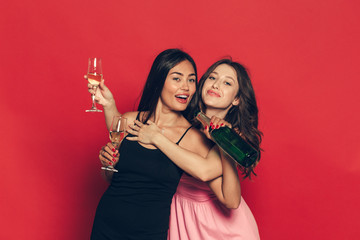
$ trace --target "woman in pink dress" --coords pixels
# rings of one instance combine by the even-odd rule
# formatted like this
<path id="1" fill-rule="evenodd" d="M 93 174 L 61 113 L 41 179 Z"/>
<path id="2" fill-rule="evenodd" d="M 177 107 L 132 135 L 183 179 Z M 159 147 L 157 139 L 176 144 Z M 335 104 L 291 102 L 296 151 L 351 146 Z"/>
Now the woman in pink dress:
<path id="1" fill-rule="evenodd" d="M 242 197 L 239 179 L 238 169 L 245 177 L 249 177 L 258 161 L 248 168 L 237 168 L 234 162 L 215 145 L 209 152 L 208 157 L 204 158 L 175 146 L 162 133 L 167 129 L 160 129 L 149 120 L 148 124 L 136 123 L 129 132 L 138 137 L 134 139 L 147 144 L 152 144 L 156 146 L 176 164 L 185 171 L 178 186 L 177 191 L 173 198 L 171 209 L 168 239 L 173 240 L 207 240 L 232 239 L 237 240 L 244 239 L 248 240 L 260 239 L 256 222 L 248 206 Z M 199 82 L 199 91 L 193 101 L 199 103 L 199 107 L 211 120 L 211 126 L 207 126 L 202 130 L 209 136 L 208 131 L 210 127 L 217 128 L 227 125 L 231 127 L 258 150 L 260 151 L 261 133 L 258 129 L 258 111 L 254 91 L 249 77 L 245 68 L 240 64 L 225 58 L 215 63 L 208 69 Z M 189 113 L 190 117 L 199 109 L 194 109 Z"/>

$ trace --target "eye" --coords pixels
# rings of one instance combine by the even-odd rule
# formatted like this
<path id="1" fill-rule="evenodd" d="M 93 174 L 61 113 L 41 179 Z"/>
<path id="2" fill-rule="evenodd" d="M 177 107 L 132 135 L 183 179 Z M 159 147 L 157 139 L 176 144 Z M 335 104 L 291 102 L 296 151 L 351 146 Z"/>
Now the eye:
<path id="1" fill-rule="evenodd" d="M 173 80 L 178 81 L 182 80 L 178 77 L 174 77 Z"/>
<path id="2" fill-rule="evenodd" d="M 189 82 L 193 82 L 191 83 L 195 82 L 195 79 L 189 79 Z"/>
<path id="3" fill-rule="evenodd" d="M 211 76 L 210 75 L 208 79 L 213 80 L 215 80 L 215 77 Z"/>
<path id="4" fill-rule="evenodd" d="M 230 82 L 225 81 L 224 84 L 229 86 L 233 86 L 232 85 Z"/>

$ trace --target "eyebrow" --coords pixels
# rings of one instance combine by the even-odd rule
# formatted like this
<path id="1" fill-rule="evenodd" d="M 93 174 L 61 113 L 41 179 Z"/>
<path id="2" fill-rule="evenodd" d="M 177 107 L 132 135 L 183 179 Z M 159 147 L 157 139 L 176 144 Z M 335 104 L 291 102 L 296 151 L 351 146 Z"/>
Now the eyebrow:
<path id="1" fill-rule="evenodd" d="M 179 72 L 173 72 L 171 73 L 170 74 L 170 75 L 175 74 L 177 74 L 183 76 L 185 75 Z M 195 76 L 195 73 L 191 73 L 191 74 L 188 75 L 190 76 Z"/>
<path id="2" fill-rule="evenodd" d="M 229 76 L 225 76 L 225 77 L 230 79 L 234 81 L 235 83 L 235 79 L 233 77 Z M 219 75 L 217 72 L 213 71 L 212 73 L 211 71 L 211 75 L 213 73 L 217 75 Z"/>

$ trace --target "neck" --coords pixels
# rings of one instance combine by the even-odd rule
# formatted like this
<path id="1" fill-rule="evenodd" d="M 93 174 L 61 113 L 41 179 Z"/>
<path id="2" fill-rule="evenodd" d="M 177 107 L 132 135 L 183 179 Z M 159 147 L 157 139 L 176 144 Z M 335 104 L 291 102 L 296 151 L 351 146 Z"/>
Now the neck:
<path id="1" fill-rule="evenodd" d="M 166 127 L 170 127 L 175 125 L 180 122 L 178 121 L 183 118 L 184 118 L 181 112 L 175 111 L 165 107 L 160 100 L 153 115 L 150 119 L 158 126 Z"/>
<path id="2" fill-rule="evenodd" d="M 219 118 L 224 119 L 228 111 L 228 109 L 223 109 L 211 108 L 207 108 L 204 113 L 205 113 L 205 115 L 211 118 L 211 117 L 215 116 Z"/>

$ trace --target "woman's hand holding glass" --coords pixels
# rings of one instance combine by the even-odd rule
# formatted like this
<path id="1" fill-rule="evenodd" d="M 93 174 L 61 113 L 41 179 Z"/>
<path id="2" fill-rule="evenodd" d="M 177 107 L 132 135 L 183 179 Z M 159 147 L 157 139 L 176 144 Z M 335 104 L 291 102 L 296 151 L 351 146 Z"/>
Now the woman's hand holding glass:
<path id="1" fill-rule="evenodd" d="M 106 144 L 108 145 L 103 146 L 101 150 L 100 149 L 99 158 L 101 163 L 103 167 L 107 168 L 108 167 L 114 167 L 117 163 L 119 160 L 119 152 L 111 142 L 110 142 Z"/>
<path id="2" fill-rule="evenodd" d="M 111 149 L 114 153 L 119 148 L 124 138 L 125 138 L 127 125 L 127 119 L 121 116 L 114 116 L 109 130 L 109 137 L 111 141 Z M 104 166 L 100 169 L 111 171 L 114 172 L 118 172 L 118 170 L 114 168 L 114 164 L 112 162 L 108 162 L 109 166 Z M 116 154 L 112 154 L 113 157 L 116 157 Z M 106 154 L 105 157 L 109 157 Z M 114 162 L 114 159 L 111 160 Z"/>
<path id="3" fill-rule="evenodd" d="M 89 58 L 88 63 L 88 69 L 86 77 L 93 90 L 93 92 L 91 96 L 92 101 L 92 105 L 91 109 L 86 110 L 86 112 L 102 112 L 102 110 L 98 109 L 97 109 L 95 101 L 95 94 L 98 87 L 103 78 L 102 66 L 102 62 L 101 58 Z"/>
<path id="4" fill-rule="evenodd" d="M 104 78 L 100 83 L 97 90 L 94 90 L 93 85 L 89 83 L 88 84 L 88 92 L 93 95 L 95 95 L 95 102 L 103 106 L 103 108 L 105 108 L 115 103 L 115 101 L 113 95 L 109 89 L 104 83 Z M 84 78 L 87 78 L 87 75 L 85 75 Z"/>

